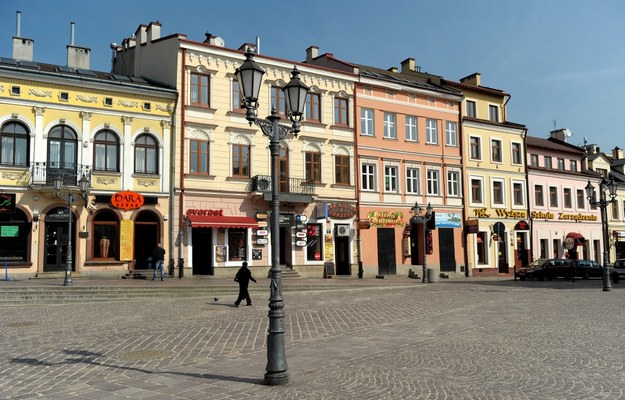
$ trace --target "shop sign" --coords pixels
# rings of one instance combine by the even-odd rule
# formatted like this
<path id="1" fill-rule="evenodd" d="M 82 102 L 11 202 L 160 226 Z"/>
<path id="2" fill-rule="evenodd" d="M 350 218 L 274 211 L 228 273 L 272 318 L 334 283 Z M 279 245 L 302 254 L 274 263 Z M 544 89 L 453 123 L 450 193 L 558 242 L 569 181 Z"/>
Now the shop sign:
<path id="1" fill-rule="evenodd" d="M 187 211 L 187 216 L 193 215 L 198 216 L 223 216 L 223 209 L 190 209 L 188 210 Z"/>
<path id="2" fill-rule="evenodd" d="M 469 219 L 464 222 L 465 230 L 466 234 L 475 234 L 479 232 L 479 220 L 477 219 Z"/>
<path id="3" fill-rule="evenodd" d="M 257 223 L 259 228 L 264 228 L 268 227 L 268 222 L 266 221 L 258 221 Z"/>
<path id="4" fill-rule="evenodd" d="M 292 214 L 279 214 L 279 225 L 284 226 L 293 226 L 294 224 L 294 215 Z"/>
<path id="5" fill-rule="evenodd" d="M 494 209 L 496 217 L 500 218 L 509 219 L 523 219 L 527 218 L 527 212 L 525 211 L 512 210 L 500 209 Z M 473 212 L 475 217 L 480 218 L 490 218 L 492 213 L 486 208 L 482 208 L 478 209 L 474 209 Z"/>
<path id="6" fill-rule="evenodd" d="M 568 237 L 564 240 L 563 245 L 563 247 L 568 250 L 570 250 L 574 248 L 575 246 L 575 241 L 572 237 Z"/>
<path id="7" fill-rule="evenodd" d="M 520 231 L 521 230 L 529 230 L 529 224 L 525 221 L 520 221 L 515 225 L 514 230 Z"/>
<path id="8" fill-rule="evenodd" d="M 296 232 L 296 237 L 299 238 L 305 238 L 307 236 L 306 232 Z"/>
<path id="9" fill-rule="evenodd" d="M 459 213 L 451 213 L 442 212 L 436 213 L 435 226 L 441 228 L 461 228 L 461 218 Z"/>
<path id="10" fill-rule="evenodd" d="M 338 219 L 348 219 L 354 217 L 356 214 L 356 208 L 354 205 L 346 203 L 329 203 L 327 209 L 328 207 L 328 217 Z"/>
<path id="11" fill-rule="evenodd" d="M 258 231 L 257 229 L 256 235 L 261 236 L 266 236 L 268 235 L 268 231 L 265 229 L 259 229 Z"/>
<path id="12" fill-rule="evenodd" d="M 259 220 L 267 219 L 268 218 L 268 214 L 265 212 L 257 212 L 255 216 L 256 219 Z"/>
<path id="13" fill-rule="evenodd" d="M 358 221 L 358 228 L 361 229 L 370 229 L 371 225 L 370 221 L 368 220 L 362 220 Z"/>
<path id="14" fill-rule="evenodd" d="M 296 242 L 296 246 L 302 247 L 306 246 L 307 242 L 304 240 L 299 240 L 297 241 Z"/>
<path id="15" fill-rule="evenodd" d="M 577 222 L 584 221 L 594 222 L 598 221 L 598 216 L 591 214 L 580 214 L 582 213 L 574 214 L 569 214 L 561 212 L 558 212 L 557 215 L 551 212 L 547 212 L 533 211 L 531 214 L 531 218 L 534 219 L 550 220 L 555 219 L 560 220 L 573 221 Z"/>
<path id="16" fill-rule="evenodd" d="M 139 193 L 133 192 L 128 190 L 121 192 L 117 192 L 111 196 L 111 203 L 114 207 L 119 208 L 126 210 L 137 209 L 143 206 L 144 202 L 144 197 Z"/>
<path id="17" fill-rule="evenodd" d="M 120 261 L 131 261 L 135 258 L 133 256 L 134 244 L 134 221 L 125 219 L 121 221 L 120 228 Z"/>
<path id="18" fill-rule="evenodd" d="M 372 226 L 404 226 L 404 216 L 403 212 L 379 211 L 370 211 L 367 216 L 369 221 Z"/>
<path id="19" fill-rule="evenodd" d="M 268 244 L 268 239 L 266 238 L 258 238 L 256 241 L 257 244 L 260 245 L 264 245 Z"/>
<path id="20" fill-rule="evenodd" d="M 308 217 L 305 215 L 296 215 L 296 222 L 300 222 L 304 223 L 308 221 Z"/>
<path id="21" fill-rule="evenodd" d="M 14 213 L 15 211 L 16 198 L 16 194 L 2 193 L 0 193 L 0 213 Z"/>

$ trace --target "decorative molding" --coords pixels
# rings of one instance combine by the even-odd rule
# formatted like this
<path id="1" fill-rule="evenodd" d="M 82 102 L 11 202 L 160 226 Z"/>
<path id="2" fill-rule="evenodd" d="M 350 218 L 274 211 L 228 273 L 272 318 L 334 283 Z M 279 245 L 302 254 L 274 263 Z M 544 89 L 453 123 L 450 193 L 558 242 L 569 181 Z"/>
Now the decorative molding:
<path id="1" fill-rule="evenodd" d="M 132 123 L 133 121 L 133 117 L 129 116 L 123 116 L 122 119 L 123 124 L 128 125 Z"/>
<path id="2" fill-rule="evenodd" d="M 117 183 L 118 179 L 117 178 L 103 177 L 97 177 L 96 179 L 96 183 L 102 185 L 111 185 Z"/>
<path id="3" fill-rule="evenodd" d="M 46 108 L 45 107 L 35 106 L 33 108 L 33 112 L 34 112 L 36 116 L 43 116 L 46 110 Z M 13 114 L 13 118 L 18 118 L 18 114 Z"/>
<path id="4" fill-rule="evenodd" d="M 40 97 L 52 97 L 52 92 L 47 90 L 34 89 L 30 88 L 32 89 L 29 89 L 29 94 L 33 96 Z"/>
<path id="5" fill-rule="evenodd" d="M 25 175 L 24 173 L 12 172 L 4 172 L 2 176 L 5 180 L 6 179 L 14 181 L 20 181 L 24 179 Z"/>
<path id="6" fill-rule="evenodd" d="M 130 108 L 134 108 L 138 107 L 139 103 L 136 101 L 119 100 L 118 103 L 119 106 Z"/>
<path id="7" fill-rule="evenodd" d="M 170 129 L 172 125 L 170 120 L 163 120 L 162 119 L 161 124 L 164 129 Z"/>
<path id="8" fill-rule="evenodd" d="M 97 101 L 97 96 L 89 96 L 80 94 L 76 94 L 76 99 L 82 102 L 89 103 L 96 103 Z"/>
<path id="9" fill-rule="evenodd" d="M 137 185 L 143 187 L 157 187 L 158 183 L 158 180 L 154 179 L 137 179 Z"/>
<path id="10" fill-rule="evenodd" d="M 171 105 L 164 105 L 158 104 L 155 106 L 156 110 L 164 112 L 171 112 L 171 109 L 174 107 Z"/>
<path id="11" fill-rule="evenodd" d="M 211 137 L 210 133 L 205 130 L 197 129 L 188 129 L 187 132 L 187 138 L 192 139 L 206 140 L 210 140 L 212 138 Z"/>
<path id="12" fill-rule="evenodd" d="M 80 117 L 84 120 L 82 121 L 91 121 L 91 120 L 93 113 L 91 112 L 81 111 L 80 113 Z"/>
<path id="13" fill-rule="evenodd" d="M 4 85 L 0 85 L 0 92 L 4 92 Z"/>

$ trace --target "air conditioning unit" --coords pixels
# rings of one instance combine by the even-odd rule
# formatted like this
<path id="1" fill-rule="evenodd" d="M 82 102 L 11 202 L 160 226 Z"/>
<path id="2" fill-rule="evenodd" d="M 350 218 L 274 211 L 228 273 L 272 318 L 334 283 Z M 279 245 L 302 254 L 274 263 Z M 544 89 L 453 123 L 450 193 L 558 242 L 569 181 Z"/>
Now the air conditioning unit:
<path id="1" fill-rule="evenodd" d="M 270 181 L 267 179 L 263 177 L 254 177 L 253 184 L 253 190 L 258 191 L 267 191 L 270 187 Z"/>
<path id="2" fill-rule="evenodd" d="M 336 236 L 339 237 L 349 237 L 350 235 L 350 230 L 349 226 L 343 225 L 338 225 L 337 227 Z"/>

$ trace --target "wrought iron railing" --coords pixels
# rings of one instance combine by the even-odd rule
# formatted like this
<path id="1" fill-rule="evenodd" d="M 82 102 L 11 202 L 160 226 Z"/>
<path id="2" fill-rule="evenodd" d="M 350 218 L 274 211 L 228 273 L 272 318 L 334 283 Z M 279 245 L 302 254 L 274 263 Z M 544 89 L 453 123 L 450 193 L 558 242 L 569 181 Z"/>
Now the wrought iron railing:
<path id="1" fill-rule="evenodd" d="M 31 166 L 31 170 L 30 185 L 37 185 L 52 186 L 55 178 L 59 175 L 63 177 L 65 185 L 76 186 L 78 185 L 78 181 L 84 176 L 91 181 L 91 166 L 72 163 L 66 163 L 62 162 L 58 163 L 34 162 Z"/>
<path id="2" fill-rule="evenodd" d="M 279 181 L 279 193 L 285 193 L 315 195 L 314 184 L 303 179 L 295 178 L 290 178 Z M 271 185 L 272 179 L 270 176 L 262 175 L 257 175 L 252 178 L 252 191 L 263 192 L 271 192 Z"/>

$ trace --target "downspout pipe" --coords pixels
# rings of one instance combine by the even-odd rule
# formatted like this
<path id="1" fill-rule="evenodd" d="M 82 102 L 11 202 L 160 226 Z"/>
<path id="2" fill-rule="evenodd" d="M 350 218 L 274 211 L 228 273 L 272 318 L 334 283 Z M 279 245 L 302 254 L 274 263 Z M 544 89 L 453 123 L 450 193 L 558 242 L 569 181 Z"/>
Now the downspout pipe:
<path id="1" fill-rule="evenodd" d="M 169 179 L 170 183 L 169 188 L 169 208 L 168 212 L 169 216 L 170 235 L 168 253 L 170 255 L 169 264 L 169 272 L 172 277 L 174 276 L 174 270 L 175 260 L 174 256 L 175 240 L 173 225 L 175 221 L 175 209 L 174 205 L 175 193 L 175 171 L 176 167 L 175 158 L 176 139 L 175 132 L 175 120 L 179 97 L 179 92 L 176 92 L 176 96 L 174 101 L 174 105 L 171 117 L 170 140 L 170 170 Z"/>
<path id="2" fill-rule="evenodd" d="M 184 176 L 185 154 L 185 129 L 186 121 L 185 117 L 186 101 L 186 49 L 182 49 L 182 63 L 181 67 L 182 83 L 181 88 L 182 94 L 180 103 L 181 105 L 181 116 L 180 133 L 181 137 L 180 166 L 180 191 L 179 205 L 178 254 L 179 277 L 181 280 L 184 276 L 184 268 L 183 247 L 184 227 L 187 225 L 184 217 Z"/>
<path id="3" fill-rule="evenodd" d="M 362 255 L 362 242 L 360 225 L 361 215 L 360 188 L 360 175 L 359 162 L 358 139 L 358 120 L 357 101 L 358 97 L 356 94 L 359 88 L 359 83 L 356 83 L 354 89 L 354 105 L 353 109 L 354 117 L 354 167 L 354 172 L 356 187 L 355 186 L 356 202 L 356 227 L 358 252 L 358 256 L 357 260 L 358 264 L 358 278 L 362 280 L 364 273 Z"/>

